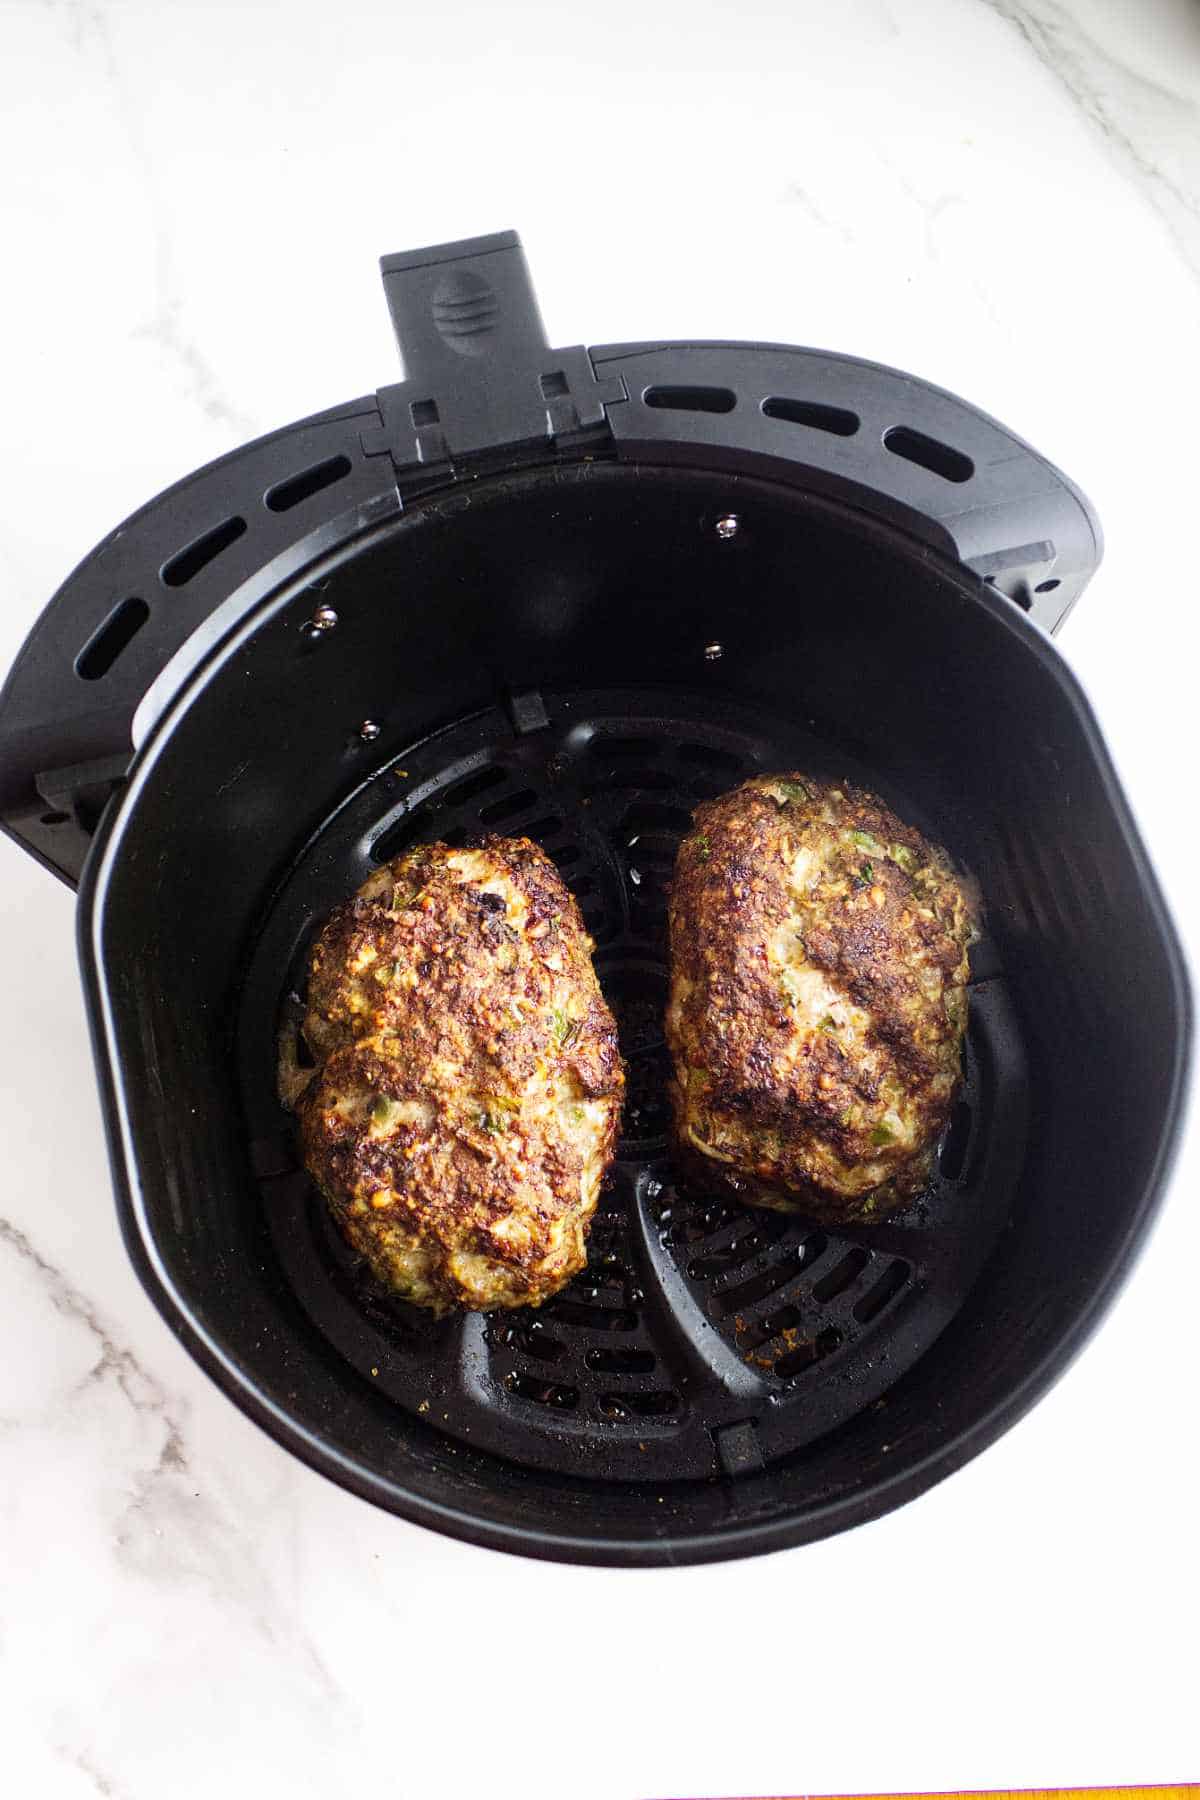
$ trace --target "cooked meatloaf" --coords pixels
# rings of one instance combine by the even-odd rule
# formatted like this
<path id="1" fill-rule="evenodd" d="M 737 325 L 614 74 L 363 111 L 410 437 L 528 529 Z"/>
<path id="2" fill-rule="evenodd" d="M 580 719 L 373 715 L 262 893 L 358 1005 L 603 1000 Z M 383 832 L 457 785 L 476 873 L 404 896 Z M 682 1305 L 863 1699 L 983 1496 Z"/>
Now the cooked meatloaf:
<path id="1" fill-rule="evenodd" d="M 972 884 L 956 873 L 948 855 L 863 790 L 789 774 L 759 777 L 701 806 L 679 852 L 669 910 L 671 974 L 667 1035 L 674 1063 L 672 1102 L 677 1147 L 685 1164 L 755 1205 L 798 1211 L 826 1222 L 875 1221 L 916 1194 L 928 1179 L 933 1146 L 956 1096 L 967 1015 L 968 948 L 977 932 Z"/>
<path id="2" fill-rule="evenodd" d="M 418 846 L 381 869 L 330 916 L 312 952 L 303 1035 L 318 1064 L 310 1076 L 280 1070 L 299 1117 L 304 1160 L 348 1241 L 392 1292 L 435 1312 L 537 1305 L 560 1289 L 585 1263 L 585 1233 L 613 1153 L 624 1083 L 614 1021 L 601 995 L 578 906 L 545 854 L 530 840 L 489 837 L 476 849 Z"/>

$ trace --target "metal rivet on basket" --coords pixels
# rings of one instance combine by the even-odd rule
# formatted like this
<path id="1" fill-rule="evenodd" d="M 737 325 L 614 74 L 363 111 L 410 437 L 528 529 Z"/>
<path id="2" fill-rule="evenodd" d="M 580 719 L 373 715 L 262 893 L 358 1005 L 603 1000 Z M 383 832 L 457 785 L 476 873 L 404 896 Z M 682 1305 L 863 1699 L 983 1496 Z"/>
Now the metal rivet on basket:
<path id="1" fill-rule="evenodd" d="M 366 719 L 359 725 L 358 735 L 365 742 L 372 742 L 380 736 L 382 727 L 374 720 Z"/>
<path id="2" fill-rule="evenodd" d="M 738 515 L 731 513 L 719 517 L 715 523 L 715 531 L 718 538 L 722 541 L 729 541 L 736 537 L 740 529 L 740 520 Z"/>
<path id="3" fill-rule="evenodd" d="M 723 654 L 723 644 L 714 641 L 705 645 L 703 654 L 706 660 L 711 661 L 715 661 L 721 658 Z"/>
<path id="4" fill-rule="evenodd" d="M 335 629 L 338 623 L 338 613 L 329 605 L 322 605 L 317 608 L 302 628 L 303 635 L 311 642 L 315 642 L 323 635 Z"/>

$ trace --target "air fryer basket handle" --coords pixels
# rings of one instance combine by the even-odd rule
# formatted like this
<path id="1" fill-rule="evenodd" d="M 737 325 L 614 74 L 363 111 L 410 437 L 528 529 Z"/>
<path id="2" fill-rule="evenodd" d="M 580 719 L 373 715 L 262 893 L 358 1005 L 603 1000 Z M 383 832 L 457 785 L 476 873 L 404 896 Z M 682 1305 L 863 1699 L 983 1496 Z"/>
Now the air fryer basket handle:
<path id="1" fill-rule="evenodd" d="M 480 375 L 469 384 L 473 391 L 502 384 L 505 368 L 515 368 L 522 376 L 546 350 L 546 339 L 524 253 L 517 232 L 508 231 L 470 240 L 384 256 L 379 260 L 383 285 L 407 380 L 426 383 L 432 393 L 458 387 L 464 366 Z"/>
<path id="2" fill-rule="evenodd" d="M 403 491 L 413 491 L 427 476 L 455 469 L 465 462 L 548 445 L 577 449 L 583 441 L 607 445 L 606 406 L 625 398 L 624 385 L 613 372 L 599 379 L 585 347 L 549 349 L 520 238 L 511 231 L 381 258 L 382 279 L 405 372 L 404 381 L 378 390 L 381 429 L 363 436 L 364 449 L 392 460 Z"/>

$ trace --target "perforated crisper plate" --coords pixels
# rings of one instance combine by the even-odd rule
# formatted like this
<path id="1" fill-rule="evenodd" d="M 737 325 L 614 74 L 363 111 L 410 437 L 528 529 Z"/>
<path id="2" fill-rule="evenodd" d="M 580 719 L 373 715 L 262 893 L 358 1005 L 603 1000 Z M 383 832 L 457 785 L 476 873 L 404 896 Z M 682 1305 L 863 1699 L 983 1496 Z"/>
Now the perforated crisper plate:
<path id="1" fill-rule="evenodd" d="M 444 1432 L 519 1463 L 594 1478 L 662 1480 L 749 1471 L 826 1433 L 878 1399 L 923 1354 L 960 1306 L 1004 1223 L 1023 1156 L 1026 1110 L 1025 1058 L 1005 985 L 985 950 L 972 991 L 963 1094 L 941 1145 L 938 1171 L 925 1194 L 904 1213 L 874 1228 L 833 1231 L 679 1186 L 665 1145 L 665 901 L 676 848 L 695 805 L 757 771 L 791 766 L 864 782 L 936 837 L 938 827 L 885 781 L 802 728 L 685 694 L 576 693 L 523 696 L 439 733 L 378 769 L 309 842 L 276 895 L 251 956 L 240 1004 L 239 1069 L 255 1164 L 272 1239 L 297 1298 L 328 1341 L 376 1387 Z M 588 1269 L 542 1309 L 434 1320 L 381 1291 L 347 1250 L 296 1158 L 292 1124 L 274 1094 L 278 1032 L 297 1029 L 305 955 L 322 918 L 378 864 L 419 839 L 460 843 L 484 830 L 529 835 L 544 846 L 579 899 L 628 1064 L 628 1095 L 620 1151 L 591 1230 Z"/>

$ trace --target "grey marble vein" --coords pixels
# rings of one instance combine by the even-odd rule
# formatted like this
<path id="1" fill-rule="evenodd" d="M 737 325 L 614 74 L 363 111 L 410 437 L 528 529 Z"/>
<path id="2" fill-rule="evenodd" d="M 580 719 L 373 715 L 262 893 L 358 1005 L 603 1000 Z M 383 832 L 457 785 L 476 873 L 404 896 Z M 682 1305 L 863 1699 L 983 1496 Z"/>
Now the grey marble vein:
<path id="1" fill-rule="evenodd" d="M 80 54 L 92 53 L 99 65 L 143 185 L 155 272 L 155 296 L 152 317 L 136 328 L 134 334 L 156 345 L 182 372 L 185 390 L 208 418 L 240 437 L 256 434 L 260 427 L 229 400 L 211 363 L 185 329 L 183 297 L 175 274 L 173 249 L 167 223 L 167 212 L 139 114 L 115 49 L 108 11 L 93 0 L 49 0 L 50 10 L 67 21 L 73 46 Z"/>
<path id="2" fill-rule="evenodd" d="M 165 1397 L 156 1380 L 144 1370 L 132 1352 L 119 1346 L 102 1324 L 92 1303 L 68 1281 L 65 1275 L 36 1249 L 26 1234 L 8 1220 L 0 1217 L 0 1240 L 33 1271 L 44 1294 L 59 1313 L 81 1322 L 96 1340 L 99 1353 L 97 1360 L 80 1385 L 89 1387 L 110 1377 L 135 1410 L 165 1411 Z M 169 1420 L 172 1433 L 178 1435 L 179 1427 Z"/>
<path id="3" fill-rule="evenodd" d="M 928 199 L 905 174 L 902 167 L 888 159 L 881 150 L 876 150 L 879 159 L 905 195 L 918 209 L 922 215 L 925 254 L 928 261 L 935 264 L 943 259 L 937 230 L 939 221 L 951 207 L 968 205 L 967 197 L 958 191 L 942 190 L 932 199 Z"/>
<path id="4" fill-rule="evenodd" d="M 56 1312 L 84 1326 L 96 1343 L 96 1362 L 72 1390 L 81 1399 L 99 1391 L 117 1392 L 132 1409 L 156 1422 L 163 1434 L 153 1461 L 127 1472 L 128 1495 L 112 1528 L 115 1557 L 128 1573 L 159 1583 L 203 1582 L 217 1603 L 244 1613 L 265 1643 L 290 1649 L 325 1702 L 345 1700 L 318 1651 L 262 1567 L 253 1533 L 203 1492 L 198 1474 L 192 1469 L 184 1431 L 182 1402 L 175 1401 L 132 1351 L 117 1342 L 92 1303 L 11 1221 L 0 1218 L 0 1243 L 23 1262 Z"/>
<path id="5" fill-rule="evenodd" d="M 823 211 L 807 188 L 793 180 L 786 189 L 786 198 L 801 209 L 808 218 L 821 229 L 837 235 L 843 242 L 850 244 L 854 242 L 854 233 L 843 223 L 833 220 Z"/>
<path id="6" fill-rule="evenodd" d="M 121 1800 L 128 1790 L 117 1785 L 112 1777 L 106 1774 L 100 1769 L 87 1751 L 73 1751 L 60 1748 L 58 1752 L 63 1761 L 80 1771 L 92 1784 L 96 1792 L 107 1800 Z"/>
<path id="7" fill-rule="evenodd" d="M 1117 161 L 1158 212 L 1189 267 L 1200 275 L 1200 107 L 1194 98 L 1171 89 L 1132 67 L 1097 41 L 1078 14 L 1052 0 L 982 0 L 1014 28 L 1103 139 Z M 1153 28 L 1153 7 L 1141 7 L 1141 29 Z"/>

